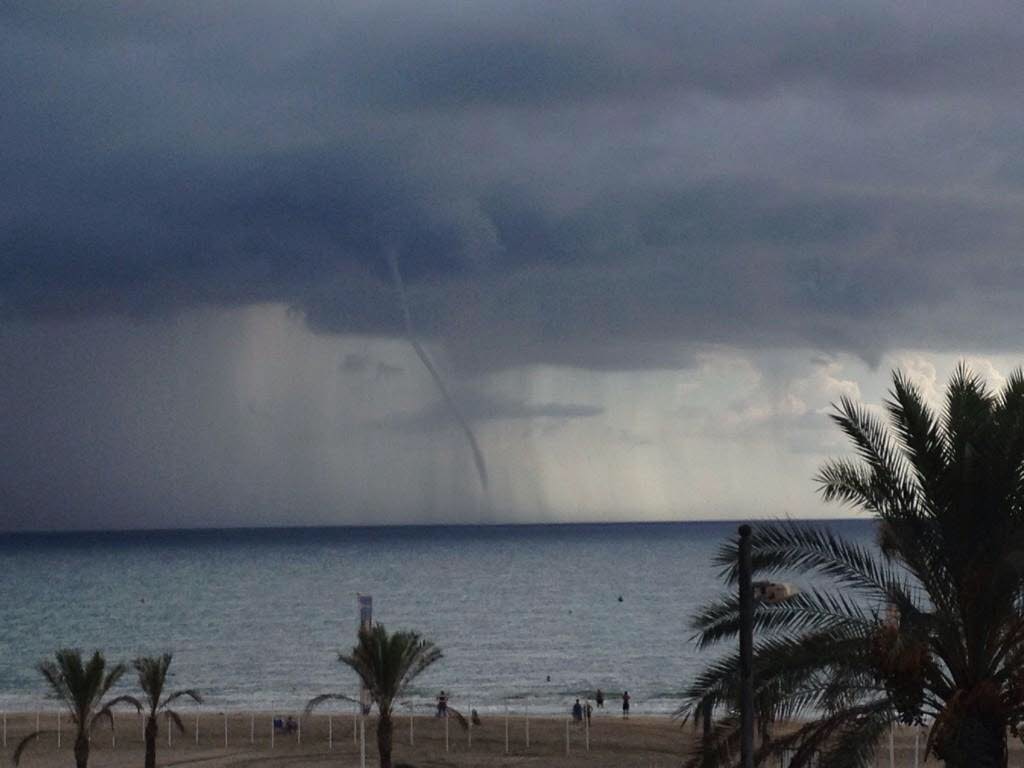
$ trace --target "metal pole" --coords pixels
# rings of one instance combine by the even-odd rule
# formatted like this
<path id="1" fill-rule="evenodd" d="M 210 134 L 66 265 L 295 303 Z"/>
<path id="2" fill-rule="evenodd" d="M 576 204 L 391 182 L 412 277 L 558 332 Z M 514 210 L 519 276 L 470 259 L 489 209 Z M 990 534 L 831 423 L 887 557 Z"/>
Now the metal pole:
<path id="1" fill-rule="evenodd" d="M 297 721 L 297 744 L 301 744 L 301 736 L 302 732 L 301 730 L 302 720 L 300 715 Z"/>
<path id="2" fill-rule="evenodd" d="M 195 717 L 194 738 L 195 743 L 198 747 L 199 743 L 199 714 L 197 713 Z"/>
<path id="3" fill-rule="evenodd" d="M 525 704 L 525 742 L 526 748 L 530 747 L 529 720 L 529 706 L 527 701 Z"/>
<path id="4" fill-rule="evenodd" d="M 172 747 L 172 736 L 173 730 L 171 726 L 171 720 L 169 716 L 166 716 L 167 742 L 168 747 Z M 158 723 L 158 719 L 156 722 Z"/>
<path id="5" fill-rule="evenodd" d="M 61 729 L 61 722 L 62 718 L 59 710 L 56 717 L 57 731 L 57 748 L 60 749 L 61 747 L 62 736 Z"/>
<path id="6" fill-rule="evenodd" d="M 356 745 L 358 744 L 358 733 L 359 729 L 358 726 L 359 714 L 358 714 L 361 710 L 358 704 L 356 706 L 353 713 L 353 744 Z"/>
<path id="7" fill-rule="evenodd" d="M 446 712 L 445 717 L 445 750 L 447 754 L 449 751 L 449 718 Z"/>
<path id="8" fill-rule="evenodd" d="M 413 720 L 414 716 L 414 711 L 413 706 L 410 702 L 409 727 L 409 740 L 410 746 L 414 746 L 414 724 Z"/>
<path id="9" fill-rule="evenodd" d="M 226 749 L 228 746 L 228 720 L 227 715 L 228 714 L 224 713 L 224 748 Z"/>
<path id="10" fill-rule="evenodd" d="M 360 764 L 361 768 L 366 768 L 366 754 L 365 731 L 365 717 L 361 717 L 359 722 L 360 726 L 359 730 L 360 732 Z"/>
<path id="11" fill-rule="evenodd" d="M 702 715 L 703 721 L 703 765 L 707 768 L 713 764 L 713 755 L 711 747 L 711 742 L 713 730 L 712 720 L 713 712 L 710 698 L 704 702 Z"/>
<path id="12" fill-rule="evenodd" d="M 919 729 L 915 727 L 914 732 L 914 768 L 918 768 L 919 764 L 919 737 L 920 733 Z"/>
<path id="13" fill-rule="evenodd" d="M 328 741 L 329 751 L 333 751 L 333 716 L 329 715 Z"/>
<path id="14" fill-rule="evenodd" d="M 116 734 L 114 716 L 115 718 L 113 711 L 111 711 L 110 720 L 111 718 L 111 747 L 112 749 L 116 748 Z"/>
<path id="15" fill-rule="evenodd" d="M 750 526 L 745 524 L 739 527 L 739 586 L 740 632 L 739 640 L 740 652 L 741 693 L 740 701 L 741 717 L 741 768 L 753 768 L 753 674 L 752 670 L 753 628 L 753 607 Z"/>
<path id="16" fill-rule="evenodd" d="M 270 745 L 270 749 L 273 750 L 275 741 L 275 735 L 276 729 L 274 723 L 274 716 L 272 712 L 271 717 L 271 724 Z"/>
<path id="17" fill-rule="evenodd" d="M 509 706 L 506 700 L 505 713 L 505 753 L 508 754 L 509 752 Z"/>
<path id="18" fill-rule="evenodd" d="M 255 717 L 254 713 L 251 713 L 250 732 L 250 745 L 254 744 L 255 732 Z"/>
<path id="19" fill-rule="evenodd" d="M 2 715 L 2 745 L 5 749 L 7 746 L 7 714 L 5 710 Z"/>

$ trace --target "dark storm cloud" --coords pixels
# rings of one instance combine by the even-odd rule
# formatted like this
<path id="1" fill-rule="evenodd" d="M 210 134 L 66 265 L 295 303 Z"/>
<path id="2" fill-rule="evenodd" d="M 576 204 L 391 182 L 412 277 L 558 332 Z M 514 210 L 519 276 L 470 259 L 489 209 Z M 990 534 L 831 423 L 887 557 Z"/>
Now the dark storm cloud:
<path id="1" fill-rule="evenodd" d="M 184 307 L 281 301 L 301 311 L 317 331 L 399 335 L 401 320 L 383 253 L 396 249 L 419 331 L 444 342 L 456 364 L 479 371 L 538 361 L 607 369 L 687 365 L 680 341 L 841 347 L 874 359 L 888 344 L 1016 343 L 1015 328 L 992 323 L 995 313 L 1015 307 L 1024 282 L 1017 265 L 1022 116 L 1011 101 L 1024 58 L 1022 19 L 1012 5 L 756 3 L 644 3 L 137 3 L 127 7 L 12 2 L 0 8 L 1 171 L 7 181 L 0 193 L 0 312 L 9 317 L 173 312 Z"/>

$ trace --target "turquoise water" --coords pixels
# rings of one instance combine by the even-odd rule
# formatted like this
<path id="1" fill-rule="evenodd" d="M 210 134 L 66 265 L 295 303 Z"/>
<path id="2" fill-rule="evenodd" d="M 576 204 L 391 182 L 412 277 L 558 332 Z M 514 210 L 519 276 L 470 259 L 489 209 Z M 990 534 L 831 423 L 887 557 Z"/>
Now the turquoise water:
<path id="1" fill-rule="evenodd" d="M 101 649 L 113 660 L 173 650 L 175 685 L 201 688 L 209 706 L 225 709 L 282 709 L 299 707 L 313 695 L 326 691 L 355 692 L 356 678 L 336 661 L 338 651 L 352 646 L 357 626 L 356 593 L 372 594 L 375 618 L 390 628 L 414 628 L 440 645 L 446 657 L 419 679 L 413 700 L 426 709 L 439 689 L 451 690 L 453 706 L 488 710 L 529 703 L 531 711 L 562 711 L 579 692 L 600 687 L 611 694 L 628 688 L 635 713 L 671 713 L 685 684 L 703 662 L 692 644 L 688 622 L 697 605 L 722 590 L 709 561 L 720 543 L 736 532 L 736 523 L 218 530 L 150 533 L 80 533 L 49 535 L 0 535 L 0 709 L 46 707 L 35 663 L 61 646 Z M 829 524 L 856 538 L 871 538 L 871 523 L 844 521 Z"/>

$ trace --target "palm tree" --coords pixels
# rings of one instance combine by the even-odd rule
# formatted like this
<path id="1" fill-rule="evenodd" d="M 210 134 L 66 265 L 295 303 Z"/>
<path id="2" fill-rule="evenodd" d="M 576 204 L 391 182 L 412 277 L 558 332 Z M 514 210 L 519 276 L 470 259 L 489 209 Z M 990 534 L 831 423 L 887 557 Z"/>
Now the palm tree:
<path id="1" fill-rule="evenodd" d="M 103 654 L 98 651 L 84 664 L 79 650 L 63 649 L 55 652 L 55 661 L 47 660 L 40 662 L 38 668 L 50 687 L 51 691 L 69 712 L 76 729 L 74 752 L 76 768 L 87 768 L 90 748 L 89 740 L 92 729 L 105 717 L 113 728 L 112 708 L 119 703 L 134 703 L 130 697 L 121 696 L 105 701 L 105 697 L 126 671 L 125 664 L 116 664 L 108 669 Z M 25 737 L 17 746 L 13 755 L 13 764 L 18 765 L 24 750 L 30 743 L 41 735 L 43 731 L 37 731 Z"/>
<path id="2" fill-rule="evenodd" d="M 378 709 L 377 741 L 381 768 L 392 768 L 392 706 L 417 676 L 442 657 L 442 651 L 431 642 L 412 631 L 399 631 L 389 635 L 384 626 L 378 623 L 369 628 L 361 628 L 357 643 L 349 654 L 339 653 L 339 660 L 356 672 Z M 307 705 L 307 713 L 322 702 L 333 699 L 352 699 L 342 694 L 325 694 L 312 699 Z"/>
<path id="3" fill-rule="evenodd" d="M 856 457 L 826 462 L 817 478 L 823 498 L 868 511 L 880 522 L 878 547 L 849 542 L 825 529 L 786 522 L 755 526 L 751 544 L 754 573 L 815 577 L 819 583 L 783 603 L 755 605 L 755 630 L 761 638 L 754 648 L 755 712 L 763 738 L 756 762 L 789 751 L 793 768 L 808 765 L 815 752 L 829 768 L 853 768 L 869 764 L 879 740 L 893 724 L 930 724 L 927 749 L 951 768 L 1006 768 L 1006 730 L 1017 733 L 1024 718 L 1024 374 L 1016 370 L 996 394 L 965 366 L 960 364 L 947 386 L 943 411 L 937 414 L 907 377 L 896 371 L 886 406 L 890 428 L 869 409 L 843 398 L 832 417 L 856 448 Z M 700 722 L 713 709 L 721 715 L 710 736 L 695 747 L 687 766 L 727 766 L 738 742 L 738 654 L 729 654 L 708 665 L 690 686 L 680 714 Z M 705 607 L 693 620 L 701 648 L 735 641 L 739 630 L 737 597 L 727 596 Z M 722 547 L 717 560 L 729 585 L 737 582 L 737 548 L 733 541 Z M 804 718 L 800 728 L 773 737 L 771 723 Z"/>
<path id="4" fill-rule="evenodd" d="M 135 658 L 133 666 L 137 673 L 139 685 L 144 695 L 144 703 L 132 697 L 127 697 L 139 710 L 147 713 L 145 727 L 145 768 L 156 768 L 156 743 L 159 732 L 158 719 L 161 712 L 182 734 L 186 728 L 177 712 L 170 708 L 170 703 L 187 696 L 197 703 L 202 703 L 202 698 L 198 691 L 191 689 L 185 689 L 164 695 L 167 673 L 172 660 L 172 654 L 166 653 L 160 656 Z"/>

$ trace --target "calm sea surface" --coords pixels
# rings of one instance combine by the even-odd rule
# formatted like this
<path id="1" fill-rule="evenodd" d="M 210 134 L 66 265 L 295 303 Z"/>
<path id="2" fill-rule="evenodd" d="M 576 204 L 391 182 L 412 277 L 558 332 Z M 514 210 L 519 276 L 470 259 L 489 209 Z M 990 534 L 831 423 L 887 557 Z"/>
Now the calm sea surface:
<path id="1" fill-rule="evenodd" d="M 723 589 L 709 560 L 724 539 L 735 534 L 736 523 L 283 529 L 0 536 L 0 709 L 48 707 L 35 663 L 62 646 L 104 650 L 111 660 L 174 651 L 175 686 L 201 688 L 209 706 L 221 709 L 296 709 L 318 692 L 355 693 L 356 678 L 336 661 L 338 650 L 351 648 L 357 628 L 356 593 L 372 594 L 375 618 L 391 629 L 413 628 L 438 643 L 446 657 L 418 680 L 414 699 L 426 708 L 439 689 L 452 690 L 452 705 L 487 710 L 529 702 L 531 711 L 562 711 L 578 693 L 599 687 L 614 694 L 628 688 L 636 713 L 671 713 L 681 690 L 702 662 L 690 639 L 689 619 L 698 605 Z M 871 540 L 871 523 L 840 520 L 828 525 L 852 538 Z"/>

